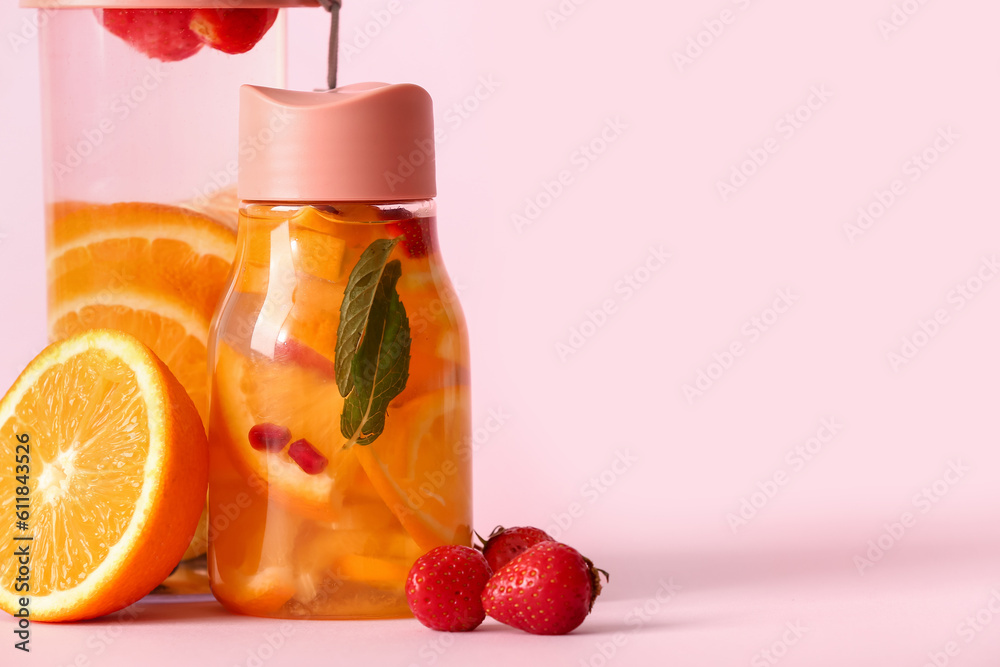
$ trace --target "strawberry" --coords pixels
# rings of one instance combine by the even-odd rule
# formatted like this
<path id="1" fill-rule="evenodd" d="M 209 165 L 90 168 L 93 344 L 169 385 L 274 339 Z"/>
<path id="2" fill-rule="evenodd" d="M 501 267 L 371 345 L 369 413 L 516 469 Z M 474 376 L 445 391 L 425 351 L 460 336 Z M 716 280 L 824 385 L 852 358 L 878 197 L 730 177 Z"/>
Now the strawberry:
<path id="1" fill-rule="evenodd" d="M 568 633 L 579 626 L 589 613 L 601 589 L 599 575 L 592 563 L 573 548 L 555 541 L 546 541 L 535 545 L 509 562 L 491 578 L 482 594 L 483 607 L 489 616 L 503 623 L 534 634 L 552 635 Z"/>
<path id="2" fill-rule="evenodd" d="M 544 541 L 553 541 L 552 537 L 542 530 L 534 527 L 514 527 L 506 529 L 498 525 L 483 544 L 482 551 L 493 572 L 498 571 L 511 560 L 534 545 Z"/>
<path id="3" fill-rule="evenodd" d="M 190 28 L 200 40 L 215 49 L 230 54 L 245 53 L 254 47 L 274 24 L 278 14 L 278 8 L 252 8 L 218 9 L 203 8 L 194 10 L 190 23 Z"/>
<path id="4" fill-rule="evenodd" d="M 435 630 L 453 632 L 471 631 L 480 625 L 485 617 L 481 595 L 491 575 L 490 567 L 481 553 L 469 547 L 457 545 L 438 546 L 417 559 L 410 571 L 406 583 L 406 595 L 409 606 L 415 617 L 424 625 Z"/>
<path id="5" fill-rule="evenodd" d="M 202 42 L 189 28 L 193 13 L 192 9 L 95 9 L 98 19 L 107 30 L 125 41 L 138 51 L 152 58 L 169 62 L 183 60 L 195 54 L 202 46 Z"/>
<path id="6" fill-rule="evenodd" d="M 434 249 L 433 236 L 429 220 L 425 218 L 420 219 L 412 218 L 387 224 L 387 229 L 392 236 L 402 236 L 401 244 L 408 257 L 419 258 L 425 256 Z"/>

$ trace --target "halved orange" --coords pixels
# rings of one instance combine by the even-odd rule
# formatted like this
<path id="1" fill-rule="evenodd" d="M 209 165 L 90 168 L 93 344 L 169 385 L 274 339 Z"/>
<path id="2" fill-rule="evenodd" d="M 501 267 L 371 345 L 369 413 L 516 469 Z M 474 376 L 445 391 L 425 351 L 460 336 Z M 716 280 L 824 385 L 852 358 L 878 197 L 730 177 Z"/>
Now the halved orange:
<path id="1" fill-rule="evenodd" d="M 30 590 L 15 590 L 19 563 L 13 548 L 0 551 L 0 608 L 13 614 L 20 608 L 20 597 L 29 597 L 32 621 L 69 621 L 97 617 L 126 607 L 154 589 L 179 562 L 193 536 L 205 499 L 208 472 L 207 443 L 200 418 L 189 397 L 164 364 L 134 337 L 116 331 L 94 330 L 51 345 L 30 363 L 0 403 L 0 478 L 9 481 L 0 486 L 0 505 L 13 511 L 26 486 L 29 510 L 26 528 L 8 520 L 0 524 L 0 539 L 4 545 L 30 545 Z"/>

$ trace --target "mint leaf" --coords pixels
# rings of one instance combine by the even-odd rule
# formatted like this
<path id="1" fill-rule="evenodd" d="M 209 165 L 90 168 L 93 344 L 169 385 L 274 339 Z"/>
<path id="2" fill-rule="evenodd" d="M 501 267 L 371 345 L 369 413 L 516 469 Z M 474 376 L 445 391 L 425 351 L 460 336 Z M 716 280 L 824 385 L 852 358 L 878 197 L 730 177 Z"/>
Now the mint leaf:
<path id="1" fill-rule="evenodd" d="M 405 309 L 394 286 L 401 274 L 400 260 L 394 260 L 387 264 L 375 288 L 362 341 L 351 362 L 351 375 L 354 387 L 345 402 L 341 418 L 341 432 L 348 440 L 345 446 L 369 444 L 380 436 L 384 428 L 386 413 L 390 402 L 404 390 L 408 377 L 411 340 L 409 324 Z"/>
<path id="2" fill-rule="evenodd" d="M 369 321 L 377 289 L 381 283 L 388 258 L 398 242 L 400 237 L 392 239 L 377 239 L 366 248 L 349 276 L 340 310 L 340 318 L 335 349 L 335 372 L 338 388 L 342 396 L 347 397 L 353 388 L 352 362 L 359 347 L 359 343 Z M 397 279 L 401 271 L 398 260 L 396 263 Z M 392 280 L 392 290 L 396 281 Z"/>

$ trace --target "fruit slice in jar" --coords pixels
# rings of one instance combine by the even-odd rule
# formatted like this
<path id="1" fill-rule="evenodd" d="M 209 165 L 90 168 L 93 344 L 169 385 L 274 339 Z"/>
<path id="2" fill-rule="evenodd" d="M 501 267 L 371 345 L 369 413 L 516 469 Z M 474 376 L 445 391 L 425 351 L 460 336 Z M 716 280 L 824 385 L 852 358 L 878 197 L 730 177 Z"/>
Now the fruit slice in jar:
<path id="1" fill-rule="evenodd" d="M 445 276 L 434 276 L 426 258 L 405 260 L 404 271 L 396 286 L 406 307 L 413 339 L 409 375 L 405 388 L 392 402 L 392 406 L 399 406 L 423 394 L 457 384 L 468 384 L 468 369 L 464 362 L 469 353 L 463 346 L 464 319 L 450 305 L 458 299 L 455 290 Z"/>
<path id="2" fill-rule="evenodd" d="M 471 538 L 471 513 L 468 504 L 472 484 L 457 461 L 468 454 L 463 437 L 469 431 L 466 392 L 468 388 L 459 385 L 423 395 L 388 412 L 386 430 L 373 444 L 365 446 L 357 445 L 352 448 L 374 489 L 420 548 L 426 550 L 445 544 L 468 544 Z"/>
<path id="3" fill-rule="evenodd" d="M 23 544 L 17 537 L 31 536 L 31 620 L 68 621 L 92 618 L 121 609 L 148 593 L 171 572 L 190 543 L 206 497 L 208 466 L 207 445 L 201 420 L 179 383 L 153 354 L 134 337 L 115 331 L 94 330 L 52 345 L 30 363 L 0 403 L 0 473 L 9 483 L 0 484 L 0 505 L 14 513 L 15 497 L 29 497 L 26 528 L 9 521 L 0 524 L 0 537 L 5 545 Z M 19 564 L 13 548 L 0 555 L 0 608 L 14 614 L 24 593 L 14 590 Z"/>
<path id="4" fill-rule="evenodd" d="M 403 236 L 401 245 L 406 256 L 413 258 L 419 258 L 424 257 L 436 250 L 433 234 L 431 230 L 431 221 L 426 218 L 419 219 L 411 218 L 389 223 L 386 227 L 391 236 Z"/>
<path id="5" fill-rule="evenodd" d="M 303 523 L 296 538 L 292 560 L 297 566 L 297 588 L 295 596 L 296 601 L 307 606 L 311 604 L 320 596 L 336 593 L 346 574 L 340 564 L 342 559 L 348 555 L 362 552 L 370 536 L 368 529 L 358 530 L 341 527 L 341 522 L 334 523 L 314 522 L 307 521 Z"/>
<path id="6" fill-rule="evenodd" d="M 102 303 L 93 303 L 92 299 L 85 297 L 60 302 L 49 314 L 49 335 L 52 340 L 61 340 L 90 329 L 114 329 L 133 335 L 149 347 L 167 366 L 188 392 L 205 424 L 208 417 L 208 403 L 207 342 L 209 323 L 195 310 L 186 304 L 167 295 L 141 292 L 130 288 L 120 290 Z"/>
<path id="7" fill-rule="evenodd" d="M 340 303 L 343 298 L 344 284 L 330 282 L 311 276 L 305 276 L 298 279 L 292 299 L 292 307 L 285 324 L 289 332 L 295 339 L 324 357 L 333 358 L 334 354 L 337 329 L 340 319 Z"/>
<path id="8" fill-rule="evenodd" d="M 121 203 L 109 205 L 90 205 L 72 208 L 68 214 L 53 221 L 49 268 L 49 280 L 56 307 L 63 301 L 86 297 L 94 301 L 106 294 L 114 295 L 128 289 L 172 297 L 194 308 L 207 321 L 211 319 L 225 284 L 236 249 L 235 234 L 210 218 L 182 208 L 149 203 Z"/>
<path id="9" fill-rule="evenodd" d="M 244 579 L 233 587 L 234 595 L 227 599 L 240 613 L 252 615 L 268 616 L 279 610 L 296 592 L 296 584 L 292 568 L 284 565 L 274 565 L 266 568 Z"/>
<path id="10" fill-rule="evenodd" d="M 309 364 L 298 363 L 300 358 L 287 355 L 274 360 L 255 353 L 250 357 L 240 354 L 225 342 L 219 342 L 217 353 L 213 401 L 218 401 L 221 432 L 217 434 L 213 422 L 212 439 L 221 439 L 230 450 L 230 458 L 246 473 L 256 475 L 268 485 L 268 494 L 286 507 L 289 513 L 322 521 L 334 521 L 339 515 L 346 484 L 338 480 L 349 479 L 358 466 L 350 451 L 342 449 L 344 438 L 340 435 L 339 416 L 344 403 L 331 376 Z M 250 430 L 265 424 L 288 429 L 292 441 L 278 451 L 268 447 L 256 448 L 250 441 Z M 308 453 L 304 445 L 294 450 L 290 445 L 305 440 L 315 453 Z M 326 459 L 325 465 L 319 466 L 316 455 Z"/>
<path id="11" fill-rule="evenodd" d="M 212 577 L 212 589 L 218 600 L 234 612 L 262 616 L 275 614 L 296 592 L 296 562 L 292 555 L 290 545 L 294 544 L 304 522 L 296 516 L 271 514 L 268 498 L 258 493 L 252 484 L 240 507 L 231 487 L 220 485 L 218 477 L 213 475 L 210 503 L 214 502 L 213 535 L 208 562 Z"/>
<path id="12" fill-rule="evenodd" d="M 343 250 L 337 258 L 337 264 L 327 268 L 323 274 L 317 273 L 315 275 L 331 281 L 341 280 L 345 282 L 364 249 L 375 239 L 386 237 L 389 233 L 385 225 L 369 223 L 379 220 L 379 212 L 376 208 L 361 204 L 339 204 L 336 210 L 324 210 L 314 207 L 305 207 L 295 215 L 292 221 L 293 236 L 300 230 L 302 243 L 300 248 L 320 261 L 330 254 L 323 246 L 331 241 L 321 239 L 337 239 L 337 243 L 342 245 Z M 303 263 L 302 268 L 309 271 Z"/>
<path id="13" fill-rule="evenodd" d="M 411 559 L 399 558 L 390 558 L 352 554 L 347 554 L 340 562 L 340 568 L 345 577 L 353 581 L 388 590 L 398 589 L 405 580 L 414 560 L 419 556 L 415 554 Z"/>
<path id="14" fill-rule="evenodd" d="M 281 315 L 275 319 L 284 326 L 288 335 L 322 354 L 333 355 L 341 301 L 343 297 L 344 281 L 340 280 L 347 241 L 331 232 L 332 223 L 324 221 L 312 208 L 305 208 L 290 220 L 282 221 L 267 230 L 265 220 L 253 221 L 258 228 L 251 234 L 247 234 L 241 252 L 240 268 L 235 278 L 236 289 L 245 294 L 260 295 L 274 313 L 281 311 Z"/>

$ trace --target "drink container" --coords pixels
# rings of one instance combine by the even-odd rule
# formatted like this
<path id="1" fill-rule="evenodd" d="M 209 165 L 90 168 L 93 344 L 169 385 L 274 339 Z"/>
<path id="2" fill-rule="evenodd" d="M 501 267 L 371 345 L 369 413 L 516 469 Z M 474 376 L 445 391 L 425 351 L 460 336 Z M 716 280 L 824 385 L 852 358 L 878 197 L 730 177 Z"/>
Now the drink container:
<path id="1" fill-rule="evenodd" d="M 463 316 L 442 261 L 437 235 L 433 118 L 430 96 L 416 85 L 358 84 L 318 94 L 251 86 L 242 88 L 240 136 L 261 138 L 256 149 L 241 153 L 239 195 L 241 200 L 235 264 L 211 335 L 210 502 L 211 541 L 208 560 L 213 593 L 227 608 L 243 614 L 289 618 L 385 618 L 409 615 L 403 584 L 415 559 L 436 545 L 471 543 L 471 445 L 468 342 Z"/>
<path id="2" fill-rule="evenodd" d="M 285 7 L 317 4 L 306 0 L 229 1 L 195 0 L 22 0 L 21 5 L 38 10 L 41 83 L 49 337 L 56 341 L 90 328 L 114 328 L 136 335 L 164 361 L 190 394 L 207 427 L 209 390 L 207 351 L 210 325 L 236 251 L 238 153 L 254 148 L 239 141 L 236 123 L 240 84 L 284 85 L 286 61 Z M 206 512 L 183 561 L 159 590 L 177 592 L 208 592 L 205 553 L 209 530 Z"/>

